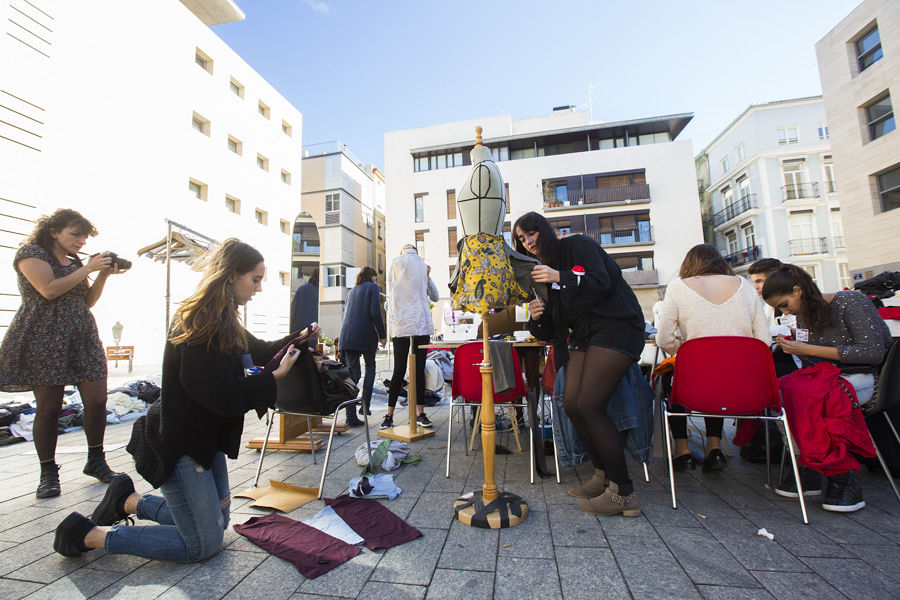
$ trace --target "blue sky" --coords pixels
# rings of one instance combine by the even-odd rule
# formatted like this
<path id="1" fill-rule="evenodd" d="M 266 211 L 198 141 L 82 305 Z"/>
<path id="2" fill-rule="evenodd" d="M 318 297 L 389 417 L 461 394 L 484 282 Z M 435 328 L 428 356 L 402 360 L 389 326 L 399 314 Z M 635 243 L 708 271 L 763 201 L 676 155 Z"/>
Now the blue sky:
<path id="1" fill-rule="evenodd" d="M 247 19 L 214 27 L 214 31 L 304 114 L 303 144 L 340 139 L 363 161 L 383 166 L 383 134 L 388 131 L 501 114 L 522 118 L 548 114 L 554 106 L 570 104 L 587 107 L 589 86 L 594 86 L 593 118 L 611 121 L 685 112 L 696 114 L 679 139 L 692 139 L 696 153 L 750 103 L 821 94 L 814 44 L 858 4 L 847 0 L 590 1 L 582 0 L 548 2 L 493 0 L 444 2 L 397 0 L 237 0 Z"/>

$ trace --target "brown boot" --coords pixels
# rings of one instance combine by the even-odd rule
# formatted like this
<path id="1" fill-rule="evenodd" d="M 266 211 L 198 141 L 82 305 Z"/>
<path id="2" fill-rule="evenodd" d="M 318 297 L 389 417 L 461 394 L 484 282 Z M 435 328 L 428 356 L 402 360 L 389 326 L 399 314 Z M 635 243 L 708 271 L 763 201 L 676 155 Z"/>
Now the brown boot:
<path id="1" fill-rule="evenodd" d="M 591 479 L 584 483 L 569 489 L 567 493 L 571 496 L 577 498 L 592 498 L 601 495 L 605 490 L 609 482 L 606 480 L 604 471 L 599 469 L 594 469 L 594 473 Z"/>
<path id="2" fill-rule="evenodd" d="M 585 512 L 601 516 L 612 516 L 620 513 L 628 517 L 636 517 L 640 515 L 641 511 L 639 500 L 635 492 L 625 497 L 618 495 L 618 485 L 614 482 L 610 481 L 608 487 L 604 493 L 598 497 L 587 500 L 583 500 L 578 503 L 578 508 Z"/>

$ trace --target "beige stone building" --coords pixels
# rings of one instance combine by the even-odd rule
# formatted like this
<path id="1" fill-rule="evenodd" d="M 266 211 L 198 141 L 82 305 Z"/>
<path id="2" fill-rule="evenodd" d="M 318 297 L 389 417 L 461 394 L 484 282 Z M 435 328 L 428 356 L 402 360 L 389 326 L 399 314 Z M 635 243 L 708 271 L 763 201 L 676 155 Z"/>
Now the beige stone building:
<path id="1" fill-rule="evenodd" d="M 900 271 L 900 132 L 896 131 L 893 105 L 900 102 L 900 3 L 895 0 L 865 0 L 816 44 L 818 62 L 837 178 L 841 186 L 840 202 L 850 270 L 854 281 L 866 279 L 885 270 Z"/>

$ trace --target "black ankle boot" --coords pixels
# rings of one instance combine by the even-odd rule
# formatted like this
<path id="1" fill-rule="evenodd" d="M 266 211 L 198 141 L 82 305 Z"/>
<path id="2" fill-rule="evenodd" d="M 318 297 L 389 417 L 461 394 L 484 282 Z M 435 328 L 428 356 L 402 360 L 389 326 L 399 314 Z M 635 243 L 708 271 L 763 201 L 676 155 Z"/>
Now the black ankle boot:
<path id="1" fill-rule="evenodd" d="M 56 530 L 53 546 L 54 550 L 63 555 L 69 557 L 74 557 L 90 550 L 84 543 L 86 535 L 95 527 L 94 523 L 87 518 L 77 512 L 73 512 L 62 521 Z"/>
<path id="2" fill-rule="evenodd" d="M 93 454 L 89 454 L 88 459 L 83 470 L 84 474 L 92 476 L 96 478 L 103 483 L 110 483 L 119 473 L 113 472 L 106 462 L 104 452 L 98 452 Z"/>
<path id="3" fill-rule="evenodd" d="M 110 526 L 126 520 L 130 520 L 130 516 L 125 510 L 125 502 L 135 491 L 132 479 L 126 474 L 118 474 L 109 485 L 103 499 L 93 512 L 90 519 L 99 526 Z"/>
<path id="4" fill-rule="evenodd" d="M 54 463 L 41 463 L 41 473 L 39 485 L 36 491 L 36 498 L 47 498 L 59 496 L 61 493 L 59 478 L 59 466 Z"/>

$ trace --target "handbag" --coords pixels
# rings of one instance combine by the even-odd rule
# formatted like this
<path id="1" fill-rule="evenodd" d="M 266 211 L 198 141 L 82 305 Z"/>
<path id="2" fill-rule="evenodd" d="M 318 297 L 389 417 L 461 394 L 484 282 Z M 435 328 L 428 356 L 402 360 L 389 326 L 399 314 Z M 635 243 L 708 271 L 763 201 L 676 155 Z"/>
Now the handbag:
<path id="1" fill-rule="evenodd" d="M 291 413 L 323 415 L 332 415 L 340 404 L 357 396 L 359 390 L 350 375 L 349 369 L 342 363 L 321 358 L 317 359 L 306 346 L 301 346 L 299 350 L 300 354 L 294 365 L 287 375 L 276 382 L 277 392 L 275 406 L 278 410 Z"/>

